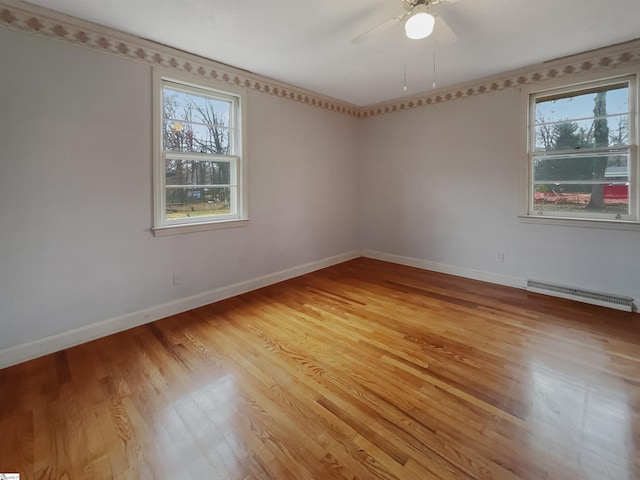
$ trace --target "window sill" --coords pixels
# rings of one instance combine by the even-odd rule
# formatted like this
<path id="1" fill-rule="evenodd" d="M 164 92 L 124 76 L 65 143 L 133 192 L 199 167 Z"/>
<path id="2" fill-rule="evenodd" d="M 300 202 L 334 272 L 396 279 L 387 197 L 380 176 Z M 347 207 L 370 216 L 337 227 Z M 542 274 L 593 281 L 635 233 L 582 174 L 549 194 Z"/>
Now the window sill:
<path id="1" fill-rule="evenodd" d="M 522 223 L 539 224 L 567 226 L 578 227 L 634 231 L 640 231 L 640 222 L 634 221 L 599 219 L 584 219 L 564 217 L 555 217 L 546 215 L 542 216 L 532 215 L 519 215 L 519 218 Z"/>
<path id="2" fill-rule="evenodd" d="M 175 225 L 156 227 L 152 229 L 153 233 L 155 237 L 179 234 L 198 232 L 220 229 L 243 227 L 247 226 L 249 222 L 249 219 L 241 219 L 237 220 L 232 220 L 212 222 L 207 222 Z"/>

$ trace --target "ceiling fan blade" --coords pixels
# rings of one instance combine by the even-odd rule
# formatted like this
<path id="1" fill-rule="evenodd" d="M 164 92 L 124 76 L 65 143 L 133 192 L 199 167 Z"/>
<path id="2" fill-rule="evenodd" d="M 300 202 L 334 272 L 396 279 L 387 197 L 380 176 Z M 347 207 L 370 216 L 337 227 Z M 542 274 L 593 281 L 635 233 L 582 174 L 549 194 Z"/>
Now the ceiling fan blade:
<path id="1" fill-rule="evenodd" d="M 440 0 L 431 6 L 431 12 L 436 18 L 434 33 L 436 39 L 440 44 L 447 45 L 455 43 L 458 39 L 456 34 L 446 21 L 445 16 L 449 13 L 447 6 L 458 1 L 459 0 Z"/>
<path id="2" fill-rule="evenodd" d="M 386 30 L 391 27 L 400 22 L 408 16 L 408 13 L 404 14 L 398 15 L 368 30 L 356 37 L 351 40 L 351 43 L 355 45 L 360 44 L 366 41 L 373 36 Z"/>
<path id="3" fill-rule="evenodd" d="M 458 38 L 456 34 L 442 17 L 442 16 L 436 14 L 436 22 L 434 30 L 434 34 L 436 38 L 439 43 L 445 45 L 449 45 L 457 42 Z"/>

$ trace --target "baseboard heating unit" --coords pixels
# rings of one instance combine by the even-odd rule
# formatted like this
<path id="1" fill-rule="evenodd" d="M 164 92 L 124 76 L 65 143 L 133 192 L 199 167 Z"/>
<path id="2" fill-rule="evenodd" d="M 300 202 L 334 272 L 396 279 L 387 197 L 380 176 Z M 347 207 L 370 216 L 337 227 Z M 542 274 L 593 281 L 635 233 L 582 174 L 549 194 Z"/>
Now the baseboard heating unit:
<path id="1" fill-rule="evenodd" d="M 630 312 L 633 312 L 634 298 L 623 296 L 601 292 L 597 292 L 554 284 L 532 280 L 528 280 L 526 290 L 532 292 L 544 294 L 601 306 L 607 307 Z"/>

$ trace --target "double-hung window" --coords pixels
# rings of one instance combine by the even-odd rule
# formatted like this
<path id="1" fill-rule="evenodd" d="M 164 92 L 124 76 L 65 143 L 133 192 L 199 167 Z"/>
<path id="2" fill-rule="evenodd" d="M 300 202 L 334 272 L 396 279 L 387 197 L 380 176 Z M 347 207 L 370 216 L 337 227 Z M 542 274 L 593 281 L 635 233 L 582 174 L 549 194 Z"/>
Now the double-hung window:
<path id="1" fill-rule="evenodd" d="M 155 165 L 155 234 L 177 233 L 246 224 L 246 202 L 243 194 L 244 184 L 243 171 L 241 96 L 237 93 L 232 93 L 165 77 L 156 71 L 155 84 L 155 140 L 156 144 Z"/>
<path id="2" fill-rule="evenodd" d="M 636 125 L 636 84 L 633 76 L 534 93 L 529 96 L 529 161 L 528 216 L 565 217 L 585 220 L 638 221 L 638 171 Z"/>

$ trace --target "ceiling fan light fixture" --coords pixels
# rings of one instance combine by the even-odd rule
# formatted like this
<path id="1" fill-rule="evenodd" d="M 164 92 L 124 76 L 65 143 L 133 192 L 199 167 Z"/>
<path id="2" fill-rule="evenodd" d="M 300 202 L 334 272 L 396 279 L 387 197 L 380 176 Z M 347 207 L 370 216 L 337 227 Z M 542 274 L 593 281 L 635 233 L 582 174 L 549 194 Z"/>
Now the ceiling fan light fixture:
<path id="1" fill-rule="evenodd" d="M 408 18 L 405 23 L 405 28 L 406 36 L 410 39 L 422 39 L 427 37 L 432 34 L 435 23 L 435 18 L 427 12 L 427 5 L 422 4 L 415 7 Z"/>

